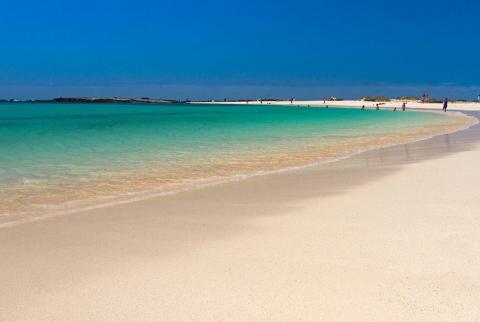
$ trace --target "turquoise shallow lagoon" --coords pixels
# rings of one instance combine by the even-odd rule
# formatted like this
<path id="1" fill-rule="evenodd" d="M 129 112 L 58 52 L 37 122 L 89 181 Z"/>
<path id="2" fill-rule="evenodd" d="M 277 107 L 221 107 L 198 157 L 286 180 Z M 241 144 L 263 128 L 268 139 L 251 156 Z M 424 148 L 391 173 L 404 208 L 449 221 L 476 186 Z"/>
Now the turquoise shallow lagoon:
<path id="1" fill-rule="evenodd" d="M 316 108 L 257 105 L 234 106 L 230 105 L 184 105 L 102 104 L 0 103 L 0 224 L 17 220 L 73 210 L 79 208 L 128 200 L 149 195 L 172 192 L 214 182 L 312 164 L 345 156 L 366 149 L 422 138 L 454 125 L 452 119 L 435 113 L 401 112 L 330 108 Z"/>

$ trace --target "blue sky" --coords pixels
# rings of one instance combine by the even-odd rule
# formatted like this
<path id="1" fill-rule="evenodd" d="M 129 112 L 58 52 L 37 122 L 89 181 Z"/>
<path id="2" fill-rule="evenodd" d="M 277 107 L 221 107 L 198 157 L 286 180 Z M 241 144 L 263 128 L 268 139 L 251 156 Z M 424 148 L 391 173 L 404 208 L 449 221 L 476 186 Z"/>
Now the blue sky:
<path id="1" fill-rule="evenodd" d="M 451 95 L 472 98 L 480 94 L 480 2 L 463 0 L 453 1 L 303 1 L 211 1 L 154 1 L 142 0 L 130 1 L 96 0 L 69 1 L 1 0 L 0 8 L 0 98 L 18 98 L 64 96 L 138 96 L 189 98 L 228 98 L 271 96 L 310 98 L 328 96 L 354 97 L 359 94 L 416 95 L 427 89 L 437 96 Z"/>

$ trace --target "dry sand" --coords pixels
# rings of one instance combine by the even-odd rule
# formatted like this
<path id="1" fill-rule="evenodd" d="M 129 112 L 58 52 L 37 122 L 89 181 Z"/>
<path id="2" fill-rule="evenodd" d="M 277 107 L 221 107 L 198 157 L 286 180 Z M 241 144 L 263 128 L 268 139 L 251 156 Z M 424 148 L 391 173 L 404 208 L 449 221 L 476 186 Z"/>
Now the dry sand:
<path id="1" fill-rule="evenodd" d="M 344 321 L 480 321 L 480 195 L 479 191 L 480 129 L 478 125 L 468 130 L 423 141 L 363 153 L 349 159 L 313 168 L 253 178 L 169 196 L 84 212 L 0 229 L 0 321 L 169 321 L 184 320 L 207 321 L 309 320 Z"/>

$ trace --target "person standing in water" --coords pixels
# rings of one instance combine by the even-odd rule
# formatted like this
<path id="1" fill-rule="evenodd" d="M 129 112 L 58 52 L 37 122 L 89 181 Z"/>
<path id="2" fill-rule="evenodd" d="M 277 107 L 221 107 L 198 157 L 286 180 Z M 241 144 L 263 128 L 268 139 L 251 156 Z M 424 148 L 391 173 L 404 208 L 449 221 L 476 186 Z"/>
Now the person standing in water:
<path id="1" fill-rule="evenodd" d="M 406 103 L 404 102 L 403 101 L 402 107 L 402 111 L 405 111 L 406 107 Z"/>
<path id="2" fill-rule="evenodd" d="M 445 98 L 443 102 L 443 111 L 446 112 L 448 107 L 448 98 Z"/>

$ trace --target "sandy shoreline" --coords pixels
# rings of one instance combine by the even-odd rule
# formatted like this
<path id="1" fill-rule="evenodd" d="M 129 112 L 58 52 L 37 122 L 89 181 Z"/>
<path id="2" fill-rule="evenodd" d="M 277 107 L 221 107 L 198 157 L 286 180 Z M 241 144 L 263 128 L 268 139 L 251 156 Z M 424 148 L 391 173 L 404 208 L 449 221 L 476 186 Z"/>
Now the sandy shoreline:
<path id="1" fill-rule="evenodd" d="M 58 189 L 58 194 L 52 191 L 41 196 L 27 191 L 20 195 L 14 192 L 10 194 L 4 192 L 0 199 L 5 198 L 4 203 L 0 205 L 0 229 L 52 217 L 67 215 L 78 212 L 112 206 L 181 192 L 227 182 L 242 180 L 255 176 L 288 171 L 337 161 L 368 150 L 427 139 L 437 135 L 455 132 L 479 121 L 475 118 L 467 116 L 461 112 L 452 112 L 446 113 L 431 110 L 422 112 L 440 115 L 443 120 L 436 125 L 426 125 L 422 127 L 413 127 L 400 131 L 387 131 L 378 135 L 367 136 L 363 137 L 357 136 L 355 142 L 339 144 L 337 149 L 327 148 L 320 142 L 316 150 L 312 147 L 305 149 L 301 147 L 297 149 L 291 148 L 289 153 L 273 153 L 266 158 L 267 162 L 262 164 L 257 161 L 252 168 L 248 166 L 254 159 L 243 162 L 247 166 L 243 168 L 237 166 L 232 168 L 228 176 L 226 169 L 220 171 L 221 175 L 201 176 L 192 172 L 187 184 L 180 184 L 169 189 L 161 185 L 155 179 L 171 175 L 167 172 L 159 173 L 159 168 L 148 168 L 146 173 L 138 172 L 128 180 L 128 184 L 123 187 L 127 190 L 108 191 L 110 195 L 103 196 L 98 194 L 101 190 L 89 198 L 78 199 L 77 193 L 94 189 L 87 182 L 77 182 L 73 191 Z M 220 169 L 224 165 L 220 162 L 216 164 L 211 163 L 204 170 L 208 172 L 210 168 Z M 97 185 L 114 187 L 116 182 L 102 182 Z M 197 166 L 194 172 L 205 173 Z M 29 204 L 40 205 L 35 208 L 28 208 Z M 41 198 L 48 195 L 48 202 Z"/>
<path id="2" fill-rule="evenodd" d="M 15 321 L 69 320 L 74 321 L 101 320 L 479 320 L 480 281 L 476 268 L 480 263 L 480 229 L 477 184 L 480 179 L 478 168 L 480 126 L 476 125 L 467 130 L 423 141 L 366 152 L 346 160 L 318 167 L 259 177 L 164 197 L 43 220 L 0 230 L 0 286 L 0 320 Z"/>
<path id="3" fill-rule="evenodd" d="M 225 102 L 221 101 L 197 102 L 192 102 L 192 104 L 214 104 L 237 105 L 254 104 L 277 105 L 292 105 L 318 107 L 323 107 L 327 106 L 332 107 L 354 107 L 359 108 L 363 106 L 368 109 L 375 109 L 377 103 L 380 104 L 381 109 L 393 109 L 395 108 L 400 109 L 404 101 L 398 100 L 393 100 L 389 102 L 371 102 L 356 100 L 348 100 L 336 101 L 326 100 L 325 102 L 322 100 L 296 100 L 291 103 L 290 101 L 270 101 L 266 100 L 262 102 L 258 101 L 229 101 Z M 480 102 L 450 102 L 447 110 L 466 111 L 480 111 Z M 406 109 L 425 110 L 435 110 L 442 111 L 443 103 L 424 103 L 413 101 L 406 101 Z"/>

